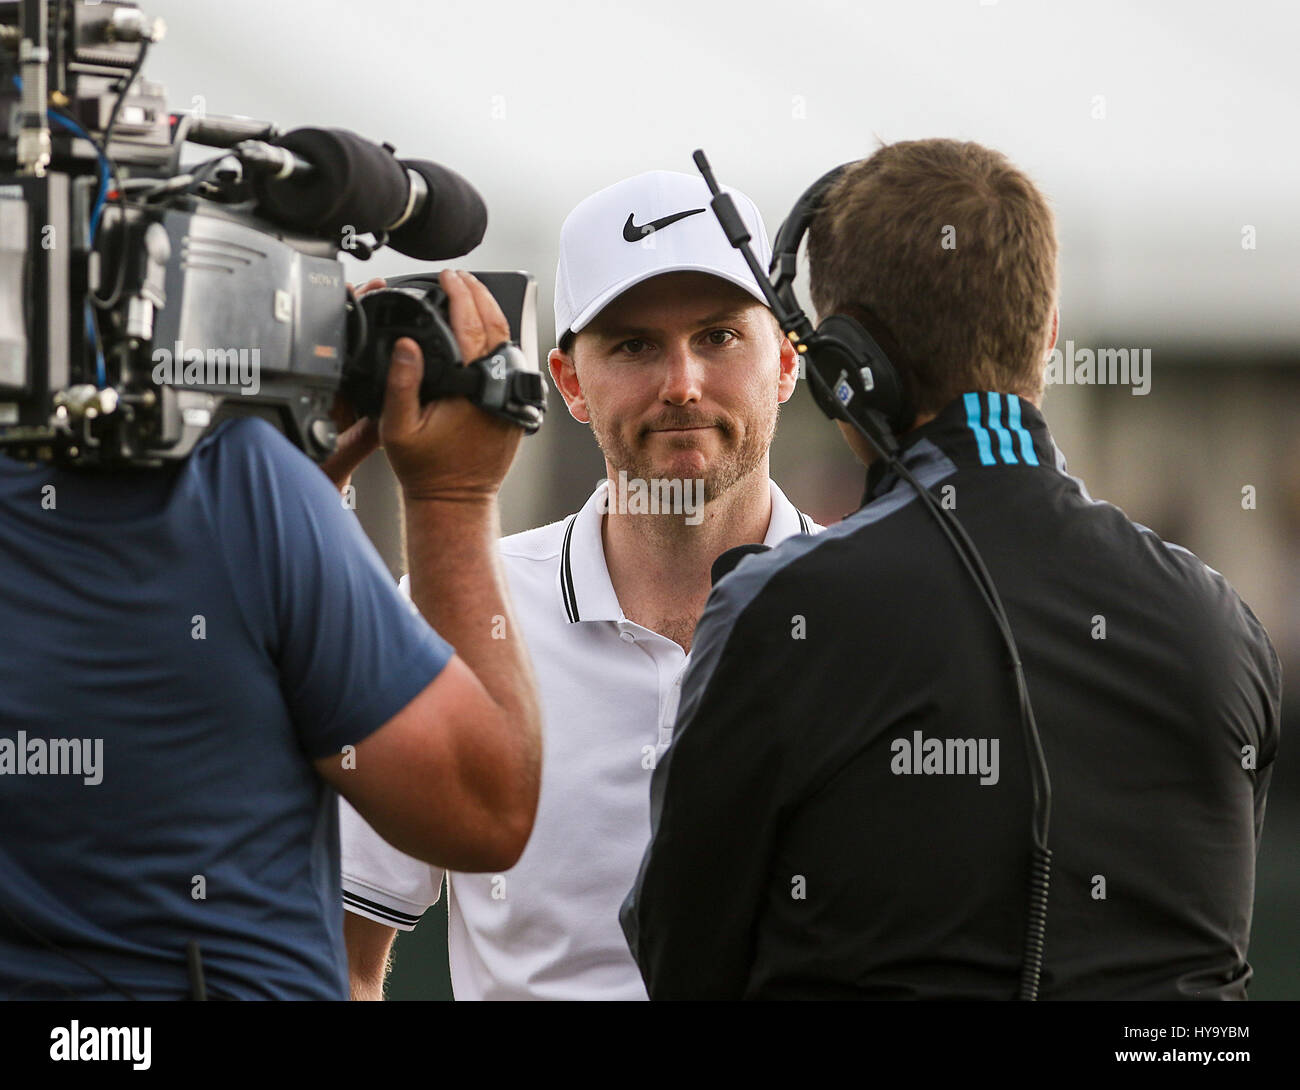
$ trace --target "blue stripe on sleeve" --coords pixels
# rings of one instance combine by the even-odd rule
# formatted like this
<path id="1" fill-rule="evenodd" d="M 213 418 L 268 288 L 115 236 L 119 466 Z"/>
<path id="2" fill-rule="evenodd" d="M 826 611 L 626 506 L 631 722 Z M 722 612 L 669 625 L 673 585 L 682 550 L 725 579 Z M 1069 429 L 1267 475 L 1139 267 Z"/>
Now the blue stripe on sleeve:
<path id="1" fill-rule="evenodd" d="M 1021 422 L 1021 411 L 1020 400 L 1015 394 L 1007 394 L 1008 408 L 1008 423 L 1011 428 L 1019 437 L 1022 460 L 1027 464 L 1036 466 L 1039 464 L 1030 434 Z"/>
<path id="2" fill-rule="evenodd" d="M 989 415 L 989 428 L 998 435 L 1000 451 L 1005 464 L 1012 465 L 1017 463 L 1010 434 L 1001 424 L 1001 408 L 1000 395 L 990 390 L 987 395 Z"/>
<path id="3" fill-rule="evenodd" d="M 973 392 L 964 394 L 964 401 L 967 411 L 967 422 L 975 436 L 977 442 L 981 465 L 993 465 L 997 464 L 991 450 L 990 436 L 980 421 L 980 406 L 978 394 Z"/>

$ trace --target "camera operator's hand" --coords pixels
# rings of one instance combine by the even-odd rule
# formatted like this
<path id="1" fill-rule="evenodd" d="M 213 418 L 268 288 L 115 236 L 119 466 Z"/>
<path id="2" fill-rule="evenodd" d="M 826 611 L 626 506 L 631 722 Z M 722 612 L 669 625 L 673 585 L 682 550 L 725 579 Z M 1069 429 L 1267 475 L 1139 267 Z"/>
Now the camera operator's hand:
<path id="1" fill-rule="evenodd" d="M 339 491 L 344 492 L 354 471 L 379 445 L 379 432 L 377 423 L 369 418 L 358 419 L 352 406 L 341 396 L 336 395 L 330 414 L 338 434 L 335 452 L 321 464 L 321 468 Z M 349 285 L 355 297 L 386 287 L 386 281 L 376 277 L 359 288 Z"/>
<path id="2" fill-rule="evenodd" d="M 389 371 L 383 412 L 379 424 L 379 437 L 407 499 L 481 499 L 494 497 L 511 464 L 524 429 L 485 412 L 464 398 L 442 398 L 420 407 L 418 391 L 423 372 L 423 358 L 418 345 L 411 338 L 400 338 L 395 344 Z M 451 326 L 464 361 L 477 359 L 510 336 L 509 325 L 498 303 L 472 274 L 443 269 L 439 282 L 448 296 Z"/>
<path id="3" fill-rule="evenodd" d="M 497 493 L 523 434 L 522 428 L 486 413 L 462 397 L 437 399 L 422 407 L 418 395 L 424 364 L 417 341 L 401 336 L 391 354 L 379 426 L 380 440 L 402 487 L 410 599 L 429 624 L 456 650 L 445 671 L 393 720 L 361 743 L 367 753 L 355 767 L 340 768 L 337 755 L 316 764 L 381 836 L 400 850 L 456 870 L 495 871 L 512 867 L 524 849 L 536 811 L 541 765 L 540 711 L 532 669 L 511 604 L 499 550 L 500 524 Z M 508 321 L 488 291 L 471 276 L 444 271 L 439 280 L 449 299 L 449 322 L 464 360 L 475 360 L 509 337 Z"/>

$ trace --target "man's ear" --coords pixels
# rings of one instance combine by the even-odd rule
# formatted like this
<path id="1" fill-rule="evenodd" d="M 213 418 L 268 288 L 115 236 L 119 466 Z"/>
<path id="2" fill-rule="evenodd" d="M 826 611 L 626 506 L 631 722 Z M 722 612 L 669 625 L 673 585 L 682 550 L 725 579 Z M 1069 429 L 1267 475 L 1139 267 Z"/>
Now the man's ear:
<path id="1" fill-rule="evenodd" d="M 576 372 L 576 368 L 572 356 L 558 348 L 553 348 L 548 355 L 548 365 L 554 384 L 561 394 L 572 417 L 580 423 L 590 423 L 590 418 L 583 393 Z"/>
<path id="2" fill-rule="evenodd" d="M 800 357 L 794 345 L 783 333 L 780 338 L 780 366 L 778 382 L 778 403 L 783 403 L 789 400 L 796 387 L 800 361 Z"/>

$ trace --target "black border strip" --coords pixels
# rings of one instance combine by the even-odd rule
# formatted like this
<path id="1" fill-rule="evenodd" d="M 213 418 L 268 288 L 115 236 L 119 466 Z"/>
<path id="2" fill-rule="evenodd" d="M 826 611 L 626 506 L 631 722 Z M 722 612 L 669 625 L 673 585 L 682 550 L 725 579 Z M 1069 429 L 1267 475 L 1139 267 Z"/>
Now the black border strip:
<path id="1" fill-rule="evenodd" d="M 564 537 L 560 572 L 561 578 L 561 589 L 567 616 L 571 624 L 580 620 L 576 603 L 576 595 L 573 584 L 570 555 L 571 551 L 571 538 L 577 514 L 571 517 Z"/>
<path id="2" fill-rule="evenodd" d="M 344 904 L 350 903 L 394 922 L 416 925 L 423 915 L 411 915 L 367 899 L 345 889 L 342 892 Z"/>

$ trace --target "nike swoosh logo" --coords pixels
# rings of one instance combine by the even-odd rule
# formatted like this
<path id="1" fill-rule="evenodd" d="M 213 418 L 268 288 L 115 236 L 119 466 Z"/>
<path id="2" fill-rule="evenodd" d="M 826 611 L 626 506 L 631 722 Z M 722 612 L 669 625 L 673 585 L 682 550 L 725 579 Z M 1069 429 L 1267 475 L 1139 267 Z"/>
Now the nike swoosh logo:
<path id="1" fill-rule="evenodd" d="M 640 242 L 647 235 L 679 220 L 706 211 L 704 207 L 680 212 L 651 221 L 643 225 L 634 225 L 634 213 L 630 213 L 623 228 L 623 239 L 628 242 Z"/>

